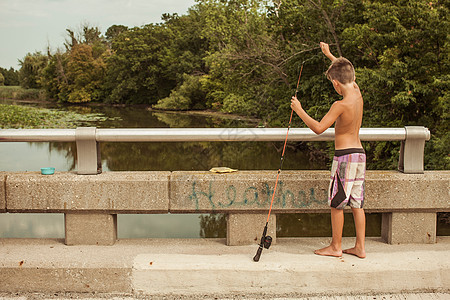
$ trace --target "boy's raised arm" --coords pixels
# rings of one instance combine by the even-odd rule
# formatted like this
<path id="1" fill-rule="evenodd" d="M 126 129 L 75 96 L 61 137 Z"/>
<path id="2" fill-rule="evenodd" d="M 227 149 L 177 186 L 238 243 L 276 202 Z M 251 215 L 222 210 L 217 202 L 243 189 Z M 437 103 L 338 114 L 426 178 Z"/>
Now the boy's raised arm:
<path id="1" fill-rule="evenodd" d="M 320 47 L 325 56 L 327 56 L 332 62 L 337 58 L 333 55 L 332 55 L 329 49 L 329 45 L 327 43 L 321 42 L 320 43 Z"/>

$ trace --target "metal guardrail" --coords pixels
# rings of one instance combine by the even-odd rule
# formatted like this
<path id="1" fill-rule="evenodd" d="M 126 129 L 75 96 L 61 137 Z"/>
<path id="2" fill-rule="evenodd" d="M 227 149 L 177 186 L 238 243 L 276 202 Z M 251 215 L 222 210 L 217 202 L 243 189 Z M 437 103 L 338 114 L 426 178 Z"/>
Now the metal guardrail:
<path id="1" fill-rule="evenodd" d="M 119 129 L 102 129 L 96 128 L 95 133 L 95 139 L 99 142 L 177 142 L 200 141 L 284 141 L 286 130 L 285 128 L 141 128 Z M 0 130 L 0 141 L 7 142 L 75 142 L 77 133 L 81 128 L 76 129 L 6 129 Z M 360 133 L 360 137 L 362 141 L 400 141 L 406 139 L 406 132 L 405 128 L 361 128 Z M 334 141 L 334 129 L 330 128 L 323 133 L 318 135 L 309 129 L 305 128 L 291 128 L 289 134 L 289 141 Z"/>
<path id="2" fill-rule="evenodd" d="M 98 143 L 103 142 L 181 142 L 204 141 L 224 142 L 233 141 L 283 141 L 286 134 L 286 128 L 144 128 L 122 129 L 99 129 L 95 127 L 80 127 L 76 129 L 0 129 L 0 142 L 77 142 L 77 173 L 85 175 L 101 173 L 101 161 Z M 425 141 L 430 140 L 430 133 L 428 129 L 422 126 L 407 126 L 403 128 L 360 128 L 360 137 L 361 141 L 401 141 L 399 165 L 399 170 L 405 173 L 423 173 L 423 158 Z M 333 141 L 335 133 L 333 127 L 318 135 L 307 128 L 291 128 L 289 135 L 289 141 Z"/>

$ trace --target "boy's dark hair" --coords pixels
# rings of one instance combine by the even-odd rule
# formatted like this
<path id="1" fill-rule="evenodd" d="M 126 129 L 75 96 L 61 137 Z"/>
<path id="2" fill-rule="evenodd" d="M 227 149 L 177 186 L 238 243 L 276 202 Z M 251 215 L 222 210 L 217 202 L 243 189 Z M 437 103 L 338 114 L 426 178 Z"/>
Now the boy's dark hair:
<path id="1" fill-rule="evenodd" d="M 335 59 L 332 63 L 328 69 L 325 74 L 330 81 L 332 80 L 336 80 L 343 84 L 345 84 L 350 83 L 354 81 L 355 73 L 354 67 L 353 66 L 351 62 L 347 59 L 343 57 L 338 57 L 340 58 Z"/>

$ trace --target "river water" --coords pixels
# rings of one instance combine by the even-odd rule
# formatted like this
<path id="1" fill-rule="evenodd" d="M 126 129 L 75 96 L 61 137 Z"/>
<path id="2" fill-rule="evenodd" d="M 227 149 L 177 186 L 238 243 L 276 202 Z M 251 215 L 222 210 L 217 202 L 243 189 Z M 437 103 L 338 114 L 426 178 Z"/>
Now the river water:
<path id="1" fill-rule="evenodd" d="M 274 181 L 279 164 L 283 142 L 174 142 L 172 143 L 101 143 L 102 171 L 133 171 L 156 170 L 166 171 L 185 170 L 208 170 L 213 167 L 224 166 L 241 170 L 274 170 Z M 31 104 L 3 100 L 3 103 L 15 105 L 29 105 L 62 110 L 68 110 L 83 114 L 98 114 L 107 117 L 99 121 L 87 122 L 84 126 L 95 126 L 99 128 L 135 128 L 252 127 L 258 126 L 258 122 L 234 117 L 188 113 L 180 113 L 153 111 L 143 107 L 68 106 L 52 104 Z M 136 215 L 118 215 L 118 238 L 178 238 L 225 237 L 226 231 L 225 215 L 187 214 Z M 0 168 L 4 171 L 39 171 L 40 167 L 50 166 L 55 167 L 57 172 L 75 171 L 76 162 L 76 149 L 74 143 L 0 143 Z M 0 214 L 0 238 L 64 238 L 64 214 Z M 277 216 L 277 236 L 283 237 L 306 236 L 331 236 L 331 225 L 328 214 L 287 214 Z M 329 169 L 328 155 L 314 155 L 301 143 L 288 143 L 283 166 L 283 170 Z M 367 236 L 380 236 L 381 218 L 380 214 L 367 214 Z M 354 235 L 354 228 L 351 214 L 346 214 L 344 235 Z"/>

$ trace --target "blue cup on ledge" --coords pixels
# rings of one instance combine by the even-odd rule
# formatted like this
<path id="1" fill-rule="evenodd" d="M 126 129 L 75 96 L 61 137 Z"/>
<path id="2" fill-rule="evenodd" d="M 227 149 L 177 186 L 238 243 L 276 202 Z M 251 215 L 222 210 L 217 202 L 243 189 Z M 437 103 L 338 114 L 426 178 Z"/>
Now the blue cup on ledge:
<path id="1" fill-rule="evenodd" d="M 41 168 L 41 174 L 44 175 L 53 175 L 55 171 L 55 168 L 53 167 L 44 167 L 46 168 Z"/>

